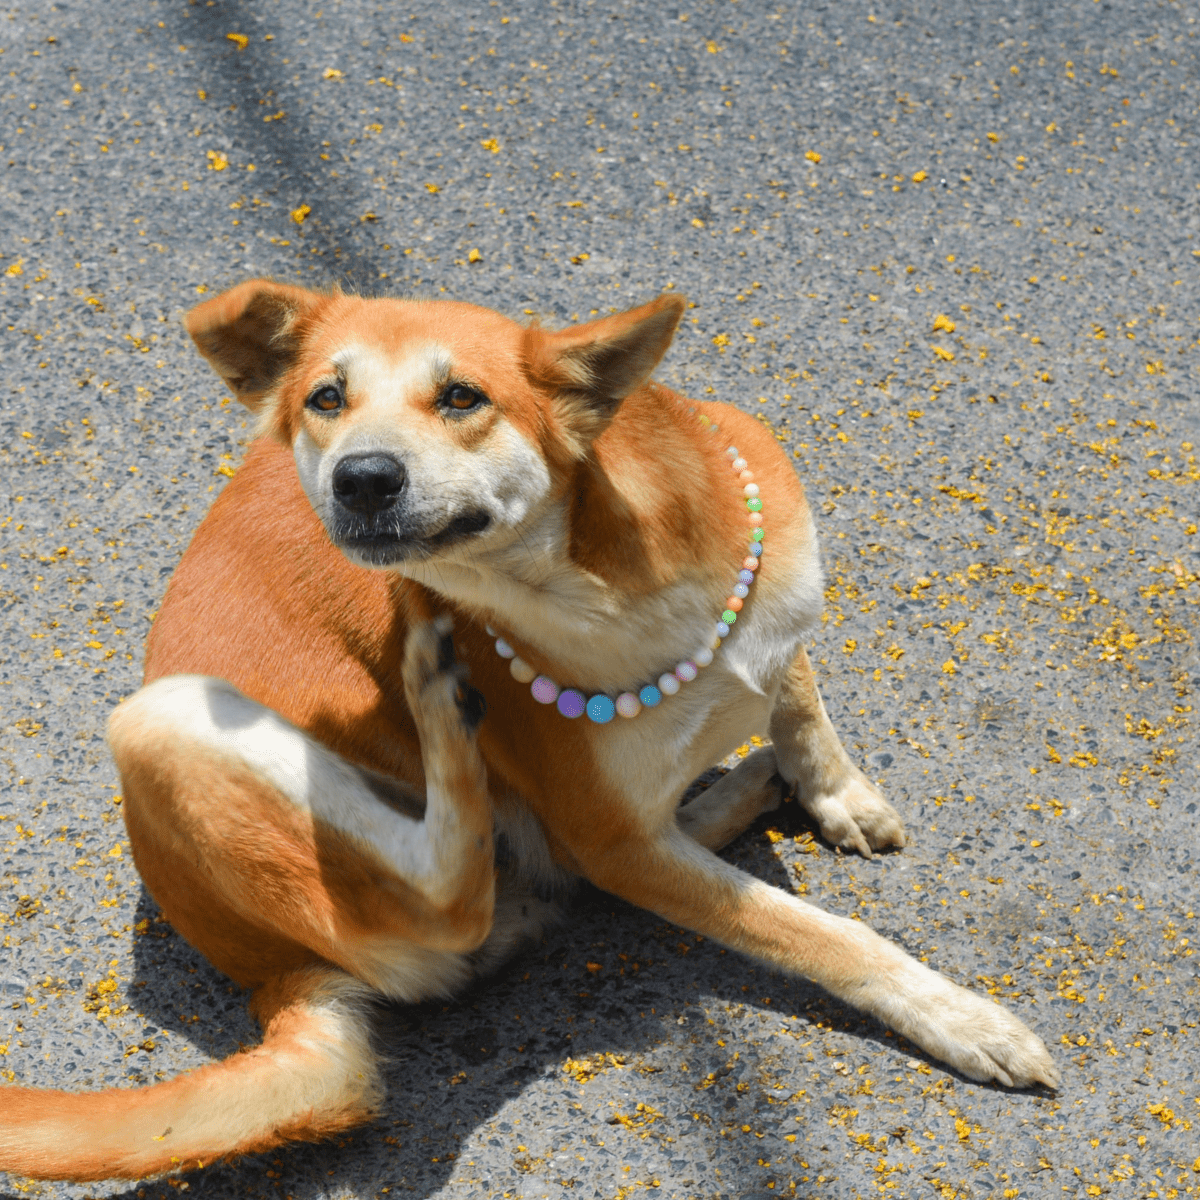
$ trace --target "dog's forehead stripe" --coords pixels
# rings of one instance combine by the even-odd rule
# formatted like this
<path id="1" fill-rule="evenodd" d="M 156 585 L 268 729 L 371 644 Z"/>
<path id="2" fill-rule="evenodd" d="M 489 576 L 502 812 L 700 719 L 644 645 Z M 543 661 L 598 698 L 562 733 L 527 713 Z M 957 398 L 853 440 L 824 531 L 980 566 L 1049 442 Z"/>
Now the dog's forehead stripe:
<path id="1" fill-rule="evenodd" d="M 453 357 L 446 347 L 431 342 L 405 348 L 395 353 L 382 352 L 377 348 L 359 344 L 347 345 L 333 355 L 331 360 L 345 378 L 350 389 L 372 404 L 403 403 L 417 393 L 426 391 L 448 376 Z"/>

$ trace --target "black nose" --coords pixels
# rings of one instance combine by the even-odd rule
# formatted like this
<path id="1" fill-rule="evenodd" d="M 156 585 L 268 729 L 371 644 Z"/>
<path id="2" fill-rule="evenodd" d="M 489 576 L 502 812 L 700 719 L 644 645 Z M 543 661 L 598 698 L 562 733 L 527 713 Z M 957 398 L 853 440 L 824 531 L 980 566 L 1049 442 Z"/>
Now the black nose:
<path id="1" fill-rule="evenodd" d="M 391 456 L 382 454 L 364 454 L 344 457 L 337 465 L 333 473 L 332 486 L 334 494 L 343 507 L 358 514 L 373 515 L 392 506 L 404 487 L 406 476 L 403 466 Z"/>

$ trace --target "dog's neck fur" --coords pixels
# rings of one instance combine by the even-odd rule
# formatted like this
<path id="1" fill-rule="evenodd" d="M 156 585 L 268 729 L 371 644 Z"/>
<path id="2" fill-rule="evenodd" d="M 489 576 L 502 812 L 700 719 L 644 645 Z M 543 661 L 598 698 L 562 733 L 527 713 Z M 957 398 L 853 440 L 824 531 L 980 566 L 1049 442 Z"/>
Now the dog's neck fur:
<path id="1" fill-rule="evenodd" d="M 708 643 L 719 609 L 736 575 L 746 531 L 721 444 L 659 389 L 648 389 L 629 400 L 552 497 L 506 542 L 490 548 L 469 543 L 455 552 L 403 567 L 404 574 L 437 592 L 510 637 L 523 658 L 561 683 L 610 690 L 629 688 L 653 678 Z"/>

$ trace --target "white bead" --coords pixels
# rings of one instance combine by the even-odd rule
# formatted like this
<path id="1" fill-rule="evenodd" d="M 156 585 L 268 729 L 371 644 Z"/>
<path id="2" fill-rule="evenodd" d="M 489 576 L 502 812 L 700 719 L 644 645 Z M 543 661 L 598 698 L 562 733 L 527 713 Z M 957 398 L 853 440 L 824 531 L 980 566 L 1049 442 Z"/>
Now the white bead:
<path id="1" fill-rule="evenodd" d="M 485 625 L 485 630 L 488 636 L 495 638 L 497 636 L 497 631 L 489 625 Z"/>
<path id="2" fill-rule="evenodd" d="M 495 643 L 495 648 L 498 655 L 503 658 L 508 659 L 514 658 L 516 653 L 512 646 L 502 638 L 498 638 Z"/>
<path id="3" fill-rule="evenodd" d="M 732 469 L 736 472 L 746 471 L 748 464 L 744 458 L 739 457 L 734 460 L 731 465 Z"/>
<path id="4" fill-rule="evenodd" d="M 731 446 L 726 449 L 726 454 L 729 459 L 733 460 L 737 458 L 739 453 L 737 447 Z"/>
<path id="5" fill-rule="evenodd" d="M 523 684 L 532 682 L 537 673 L 533 667 L 518 657 L 513 657 L 510 662 L 510 672 L 517 681 Z"/>
<path id="6" fill-rule="evenodd" d="M 749 590 L 748 586 L 739 582 L 732 588 L 732 594 L 736 597 L 745 599 L 744 598 L 748 596 Z"/>
<path id="7" fill-rule="evenodd" d="M 714 656 L 712 649 L 705 647 L 696 652 L 692 656 L 692 661 L 699 667 L 705 667 L 711 664 Z"/>
<path id="8" fill-rule="evenodd" d="M 695 664 L 690 661 L 683 661 L 677 665 L 674 672 L 675 676 L 682 682 L 692 682 L 696 677 L 698 672 Z"/>
<path id="9" fill-rule="evenodd" d="M 637 716 L 643 707 L 637 696 L 629 692 L 619 694 L 615 702 L 615 707 L 618 714 L 625 718 L 631 719 Z"/>
<path id="10" fill-rule="evenodd" d="M 672 673 L 665 673 L 658 678 L 657 683 L 658 688 L 664 695 L 671 696 L 677 694 L 681 686 L 680 682 Z"/>
<path id="11" fill-rule="evenodd" d="M 758 496 L 760 490 L 758 484 L 752 483 L 747 483 L 743 490 L 743 494 L 747 497 L 752 498 Z"/>

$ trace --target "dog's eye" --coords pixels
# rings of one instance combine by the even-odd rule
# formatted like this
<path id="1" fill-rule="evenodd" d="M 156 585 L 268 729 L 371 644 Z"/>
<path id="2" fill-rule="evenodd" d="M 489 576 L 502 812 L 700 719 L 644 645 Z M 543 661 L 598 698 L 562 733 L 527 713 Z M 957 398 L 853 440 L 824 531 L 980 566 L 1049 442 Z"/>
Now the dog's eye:
<path id="1" fill-rule="evenodd" d="M 340 388 L 333 386 L 325 386 L 314 392 L 307 401 L 307 407 L 321 413 L 333 413 L 341 409 L 344 405 L 344 398 Z"/>
<path id="2" fill-rule="evenodd" d="M 445 408 L 458 412 L 466 412 L 488 403 L 487 397 L 479 391 L 464 384 L 454 383 L 447 387 L 440 398 L 441 403 Z"/>

